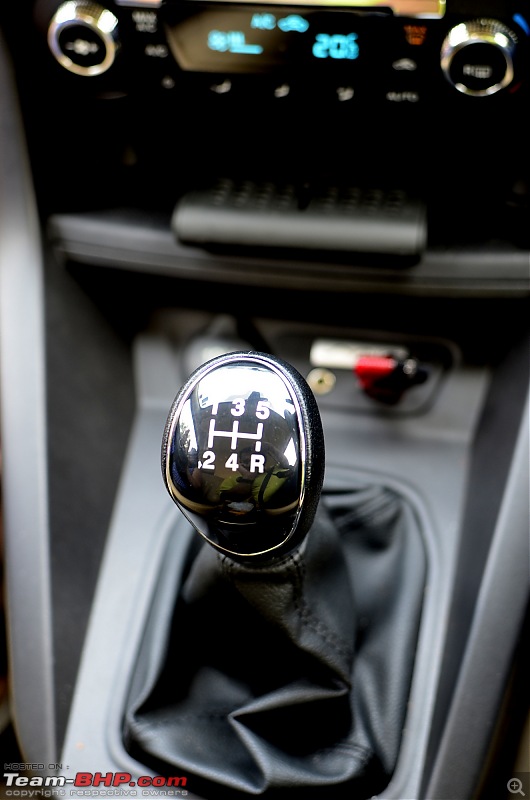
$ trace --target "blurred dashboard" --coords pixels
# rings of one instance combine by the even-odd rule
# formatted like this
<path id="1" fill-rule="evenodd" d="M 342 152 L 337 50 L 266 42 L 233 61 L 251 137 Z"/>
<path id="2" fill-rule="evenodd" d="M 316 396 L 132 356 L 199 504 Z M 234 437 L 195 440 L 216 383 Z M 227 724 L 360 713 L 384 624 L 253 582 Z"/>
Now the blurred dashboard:
<path id="1" fill-rule="evenodd" d="M 57 247 L 68 257 L 202 279 L 304 289 L 391 291 L 425 294 L 510 295 L 526 294 L 529 261 L 527 109 L 530 31 L 525 2 L 421 2 L 300 5 L 117 0 L 106 4 L 78 1 L 40 0 L 13 5 L 4 21 L 20 88 L 38 197 Z"/>

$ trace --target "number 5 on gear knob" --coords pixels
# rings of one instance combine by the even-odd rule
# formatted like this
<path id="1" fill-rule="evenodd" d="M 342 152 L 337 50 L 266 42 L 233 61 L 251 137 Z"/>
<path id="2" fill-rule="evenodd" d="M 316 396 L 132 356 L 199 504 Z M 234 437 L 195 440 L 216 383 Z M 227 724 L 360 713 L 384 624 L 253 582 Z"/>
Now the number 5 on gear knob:
<path id="1" fill-rule="evenodd" d="M 167 490 L 178 507 L 199 533 L 217 550 L 237 561 L 266 564 L 291 552 L 300 544 L 311 526 L 320 497 L 324 473 L 325 457 L 321 419 L 316 401 L 304 378 L 287 362 L 268 354 L 250 351 L 231 353 L 214 358 L 195 370 L 174 400 L 165 427 L 162 445 L 162 473 Z"/>

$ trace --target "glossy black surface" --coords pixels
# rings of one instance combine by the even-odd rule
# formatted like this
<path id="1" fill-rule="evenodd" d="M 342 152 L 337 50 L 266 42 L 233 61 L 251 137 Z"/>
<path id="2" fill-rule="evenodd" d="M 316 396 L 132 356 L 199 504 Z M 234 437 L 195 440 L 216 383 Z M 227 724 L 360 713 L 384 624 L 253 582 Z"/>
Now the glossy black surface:
<path id="1" fill-rule="evenodd" d="M 273 556 L 284 552 L 300 540 L 293 535 L 298 524 L 307 487 L 308 438 L 313 426 L 305 423 L 302 408 L 308 390 L 301 375 L 296 377 L 303 389 L 302 395 L 293 385 L 293 370 L 287 372 L 279 361 L 263 354 L 234 354 L 214 359 L 195 372 L 176 398 L 167 421 L 162 454 L 164 481 L 173 500 L 198 531 L 216 548 L 235 557 L 251 558 Z M 318 412 L 312 409 L 311 419 L 318 418 Z"/>

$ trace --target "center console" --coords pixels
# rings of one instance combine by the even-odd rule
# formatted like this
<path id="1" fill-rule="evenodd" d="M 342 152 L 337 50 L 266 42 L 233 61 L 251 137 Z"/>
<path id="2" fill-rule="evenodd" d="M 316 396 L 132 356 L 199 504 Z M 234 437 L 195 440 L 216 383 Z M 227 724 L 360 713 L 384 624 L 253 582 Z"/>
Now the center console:
<path id="1" fill-rule="evenodd" d="M 290 278 L 300 288 L 317 283 L 313 261 L 331 264 L 325 275 L 331 288 L 415 286 L 437 290 L 442 286 L 484 292 L 488 286 L 521 289 L 525 283 L 528 234 L 524 221 L 528 170 L 521 119 L 528 97 L 527 75 L 530 31 L 524 4 L 457 2 L 352 3 L 291 5 L 212 2 L 115 2 L 108 5 L 40 0 L 34 5 L 35 43 L 44 74 L 27 79 L 41 81 L 47 109 L 33 108 L 36 119 L 45 112 L 49 123 L 36 141 L 57 196 L 50 224 L 61 248 L 94 260 L 92 226 L 114 263 L 141 261 L 142 269 L 203 272 L 230 280 L 233 267 L 221 258 L 228 251 L 247 258 L 237 277 L 248 281 L 264 268 L 255 263 L 255 254 L 274 258 L 265 266 L 269 282 L 278 282 L 277 257 L 288 257 Z M 146 229 L 136 216 L 134 253 L 120 235 L 127 210 L 151 213 Z M 58 164 L 86 162 L 87 149 L 97 155 L 75 180 Z M 144 239 L 153 235 L 153 214 L 159 221 L 156 248 Z M 81 215 L 62 217 L 65 198 Z M 67 111 L 61 106 L 64 91 L 72 95 Z M 97 213 L 109 207 L 122 209 L 111 215 Z M 502 250 L 502 268 L 492 263 Z M 485 230 L 488 253 L 481 245 Z"/>
<path id="2" fill-rule="evenodd" d="M 520 732 L 522 645 L 528 600 L 528 365 L 529 169 L 526 116 L 529 96 L 530 12 L 526 0 L 416 0 L 262 3 L 191 0 L 20 0 L 1 23 L 0 275 L 2 280 L 2 446 L 14 728 L 30 773 L 64 779 L 69 795 L 154 793 L 200 799 L 307 797 L 468 798 L 493 787 L 500 796 L 511 773 L 508 749 Z M 161 441 L 175 395 L 200 366 L 233 353 L 259 353 L 306 381 L 322 421 L 323 496 L 302 558 L 264 571 L 207 555 L 192 527 L 200 498 L 191 485 L 185 518 L 169 497 L 160 468 Z M 241 429 L 250 440 L 255 474 L 264 466 L 263 423 L 273 406 L 259 397 L 250 429 L 235 427 L 241 397 L 201 447 L 201 471 Z M 230 525 L 252 503 L 229 473 Z M 279 491 L 274 513 L 295 501 L 280 481 L 293 479 L 284 465 L 267 477 Z M 174 470 L 173 496 L 181 500 L 184 471 Z"/>

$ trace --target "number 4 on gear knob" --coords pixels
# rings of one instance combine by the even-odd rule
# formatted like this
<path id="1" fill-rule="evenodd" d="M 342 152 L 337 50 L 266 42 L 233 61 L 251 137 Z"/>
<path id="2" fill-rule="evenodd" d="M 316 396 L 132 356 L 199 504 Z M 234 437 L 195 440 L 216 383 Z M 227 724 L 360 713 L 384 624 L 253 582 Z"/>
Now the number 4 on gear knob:
<path id="1" fill-rule="evenodd" d="M 266 564 L 291 552 L 300 544 L 311 526 L 320 497 L 324 473 L 325 458 L 322 425 L 316 400 L 305 380 L 290 364 L 269 354 L 251 351 L 231 353 L 214 358 L 195 370 L 175 398 L 166 423 L 162 445 L 162 473 L 167 490 L 178 507 L 199 533 L 217 550 L 237 561 Z"/>

